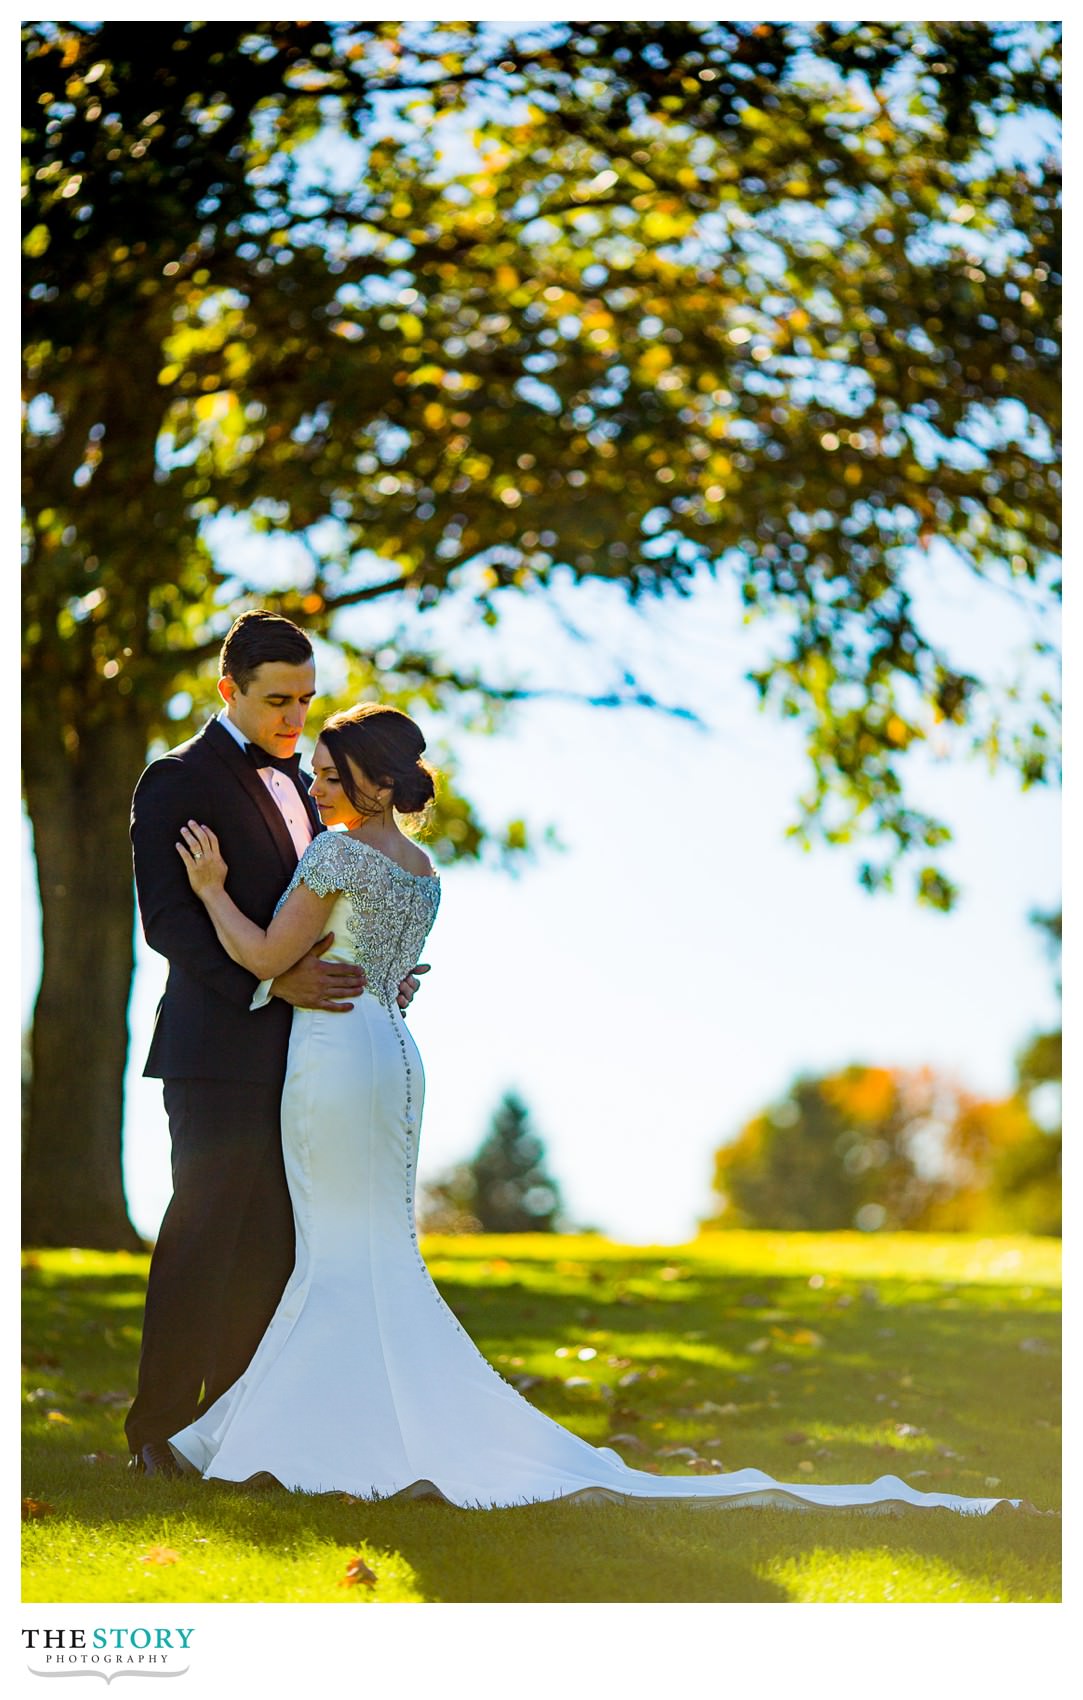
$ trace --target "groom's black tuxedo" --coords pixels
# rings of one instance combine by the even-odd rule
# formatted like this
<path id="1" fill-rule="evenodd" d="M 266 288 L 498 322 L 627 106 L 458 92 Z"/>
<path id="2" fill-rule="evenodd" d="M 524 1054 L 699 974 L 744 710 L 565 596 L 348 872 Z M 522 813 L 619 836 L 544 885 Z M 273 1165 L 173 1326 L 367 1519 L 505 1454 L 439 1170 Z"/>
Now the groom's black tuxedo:
<path id="1" fill-rule="evenodd" d="M 296 866 L 298 856 L 283 818 L 252 762 L 216 719 L 211 721 L 194 737 L 147 767 L 133 799 L 132 842 L 140 916 L 148 944 L 169 960 L 169 979 L 158 1012 L 144 1075 L 163 1078 L 192 1077 L 282 1083 L 292 1013 L 289 1005 L 274 999 L 260 1012 L 249 1008 L 257 983 L 253 975 L 232 961 L 221 947 L 203 904 L 192 891 L 176 845 L 181 824 L 192 818 L 215 831 L 228 868 L 227 889 L 242 912 L 264 928 Z M 306 791 L 301 792 L 315 832 L 322 830 L 319 816 Z"/>
<path id="2" fill-rule="evenodd" d="M 223 951 L 201 901 L 193 893 L 176 846 L 181 825 L 191 818 L 215 831 L 228 869 L 227 888 L 242 912 L 265 927 L 297 864 L 297 852 L 285 821 L 251 760 L 216 719 L 190 740 L 149 765 L 138 782 L 133 801 L 131 831 L 139 911 L 147 942 L 170 962 L 144 1074 L 162 1078 L 172 1143 L 173 1196 L 163 1220 L 150 1267 L 137 1396 L 125 1423 L 132 1451 L 177 1432 L 242 1374 L 274 1310 L 294 1260 L 293 1219 L 281 1156 L 279 1109 L 292 1017 L 290 1006 L 273 998 L 259 1011 L 249 1008 L 258 982 Z M 315 834 L 322 826 L 306 789 L 301 793 Z"/>

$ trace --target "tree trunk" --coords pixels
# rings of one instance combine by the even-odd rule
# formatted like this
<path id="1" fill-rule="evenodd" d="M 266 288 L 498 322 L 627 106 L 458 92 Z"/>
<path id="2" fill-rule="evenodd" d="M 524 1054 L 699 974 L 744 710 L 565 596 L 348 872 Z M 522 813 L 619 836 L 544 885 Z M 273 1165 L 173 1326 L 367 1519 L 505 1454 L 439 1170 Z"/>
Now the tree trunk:
<path id="1" fill-rule="evenodd" d="M 142 1244 L 128 1217 L 122 1182 L 121 1149 L 124 1077 L 128 1044 L 127 1012 L 133 967 L 134 894 L 128 828 L 132 790 L 145 761 L 146 731 L 132 705 L 129 719 L 111 719 L 82 733 L 75 749 L 65 746 L 61 723 L 44 727 L 34 714 L 25 754 L 27 804 L 33 828 L 42 911 L 43 965 L 32 1038 L 32 1075 L 23 1169 L 23 1241 L 28 1245 L 140 1250 Z"/>

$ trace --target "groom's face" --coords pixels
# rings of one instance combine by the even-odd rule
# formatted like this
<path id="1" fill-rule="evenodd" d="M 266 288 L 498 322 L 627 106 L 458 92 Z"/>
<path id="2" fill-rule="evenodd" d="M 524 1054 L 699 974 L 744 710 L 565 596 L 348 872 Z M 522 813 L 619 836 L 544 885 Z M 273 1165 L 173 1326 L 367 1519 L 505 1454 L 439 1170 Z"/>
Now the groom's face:
<path id="1" fill-rule="evenodd" d="M 219 681 L 219 691 L 227 706 L 229 717 L 246 739 L 274 755 L 288 756 L 293 754 L 303 727 L 308 709 L 315 693 L 315 668 L 313 662 L 298 665 L 284 662 L 267 662 L 258 666 L 243 692 L 228 674 Z"/>

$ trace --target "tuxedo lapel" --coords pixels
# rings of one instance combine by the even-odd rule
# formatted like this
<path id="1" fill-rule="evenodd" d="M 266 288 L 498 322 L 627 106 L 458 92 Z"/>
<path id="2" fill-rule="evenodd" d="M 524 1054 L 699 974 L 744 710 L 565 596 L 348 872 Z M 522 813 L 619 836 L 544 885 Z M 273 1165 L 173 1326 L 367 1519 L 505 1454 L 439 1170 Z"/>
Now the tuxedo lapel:
<path id="1" fill-rule="evenodd" d="M 245 790 L 257 808 L 279 852 L 285 874 L 291 878 L 297 864 L 297 852 L 284 819 L 251 761 L 229 733 L 223 730 L 216 720 L 211 720 L 204 729 L 203 738 L 214 755 L 219 758 Z"/>
<path id="2" fill-rule="evenodd" d="M 315 835 L 324 830 L 323 824 L 317 808 L 309 792 L 308 787 L 312 780 L 312 776 L 302 771 L 299 775 L 296 783 Z"/>

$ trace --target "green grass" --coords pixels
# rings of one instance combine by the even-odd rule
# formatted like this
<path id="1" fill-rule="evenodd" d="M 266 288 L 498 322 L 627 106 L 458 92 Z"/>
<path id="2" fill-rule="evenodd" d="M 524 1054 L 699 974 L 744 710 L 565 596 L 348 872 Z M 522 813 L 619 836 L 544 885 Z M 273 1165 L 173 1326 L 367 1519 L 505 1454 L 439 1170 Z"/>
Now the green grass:
<path id="1" fill-rule="evenodd" d="M 1023 1497 L 1044 1511 L 1059 1510 L 1059 1242 L 1035 1239 L 728 1233 L 679 1247 L 622 1247 L 598 1238 L 430 1239 L 424 1250 L 440 1289 L 480 1346 L 507 1378 L 526 1377 L 529 1400 L 593 1443 L 612 1442 L 629 1463 L 669 1475 L 696 1466 L 666 1448 L 691 1448 L 704 1470 L 756 1466 L 783 1480 L 864 1481 L 889 1472 L 935 1492 Z M 968 1519 L 946 1511 L 870 1515 L 747 1508 L 539 1506 L 498 1511 L 243 1491 L 227 1484 L 130 1479 L 121 1425 L 135 1380 L 146 1258 L 46 1250 L 25 1258 L 25 1496 L 37 1506 L 25 1522 L 23 1599 L 36 1602 L 303 1601 L 1037 1601 L 1059 1600 L 1060 1516 L 999 1515 Z M 374 1586 L 341 1585 L 355 1556 L 376 1574 Z"/>

